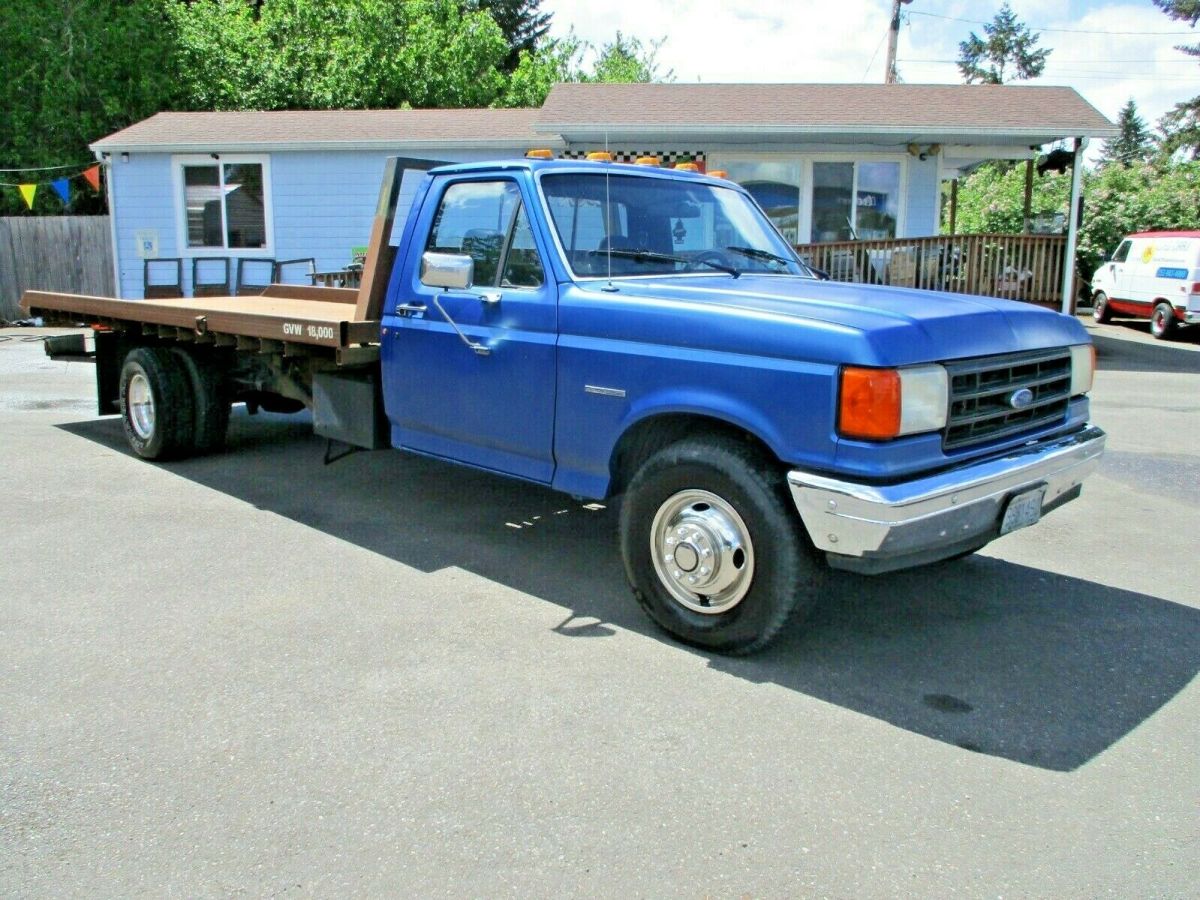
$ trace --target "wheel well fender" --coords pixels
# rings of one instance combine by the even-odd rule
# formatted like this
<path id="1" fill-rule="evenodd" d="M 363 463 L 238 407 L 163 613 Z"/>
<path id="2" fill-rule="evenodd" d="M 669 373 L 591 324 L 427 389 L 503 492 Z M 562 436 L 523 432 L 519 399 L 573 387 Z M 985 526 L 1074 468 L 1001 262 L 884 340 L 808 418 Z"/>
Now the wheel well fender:
<path id="1" fill-rule="evenodd" d="M 702 434 L 720 435 L 744 442 L 754 447 L 766 460 L 778 460 L 778 455 L 761 436 L 742 422 L 716 415 L 710 410 L 660 410 L 647 413 L 627 423 L 611 452 L 609 464 L 610 479 L 608 492 L 610 496 L 621 493 L 642 463 L 663 448 L 686 438 Z"/>

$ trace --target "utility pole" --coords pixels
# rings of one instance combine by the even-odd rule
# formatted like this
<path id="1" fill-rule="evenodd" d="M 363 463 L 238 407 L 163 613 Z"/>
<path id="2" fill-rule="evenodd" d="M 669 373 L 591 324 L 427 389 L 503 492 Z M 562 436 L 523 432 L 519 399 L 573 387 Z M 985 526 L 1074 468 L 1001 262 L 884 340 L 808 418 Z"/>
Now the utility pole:
<path id="1" fill-rule="evenodd" d="M 902 4 L 909 4 L 913 0 L 893 0 L 891 18 L 888 35 L 887 58 L 885 80 L 885 84 L 897 84 L 896 58 L 898 36 L 900 25 L 900 9 Z"/>

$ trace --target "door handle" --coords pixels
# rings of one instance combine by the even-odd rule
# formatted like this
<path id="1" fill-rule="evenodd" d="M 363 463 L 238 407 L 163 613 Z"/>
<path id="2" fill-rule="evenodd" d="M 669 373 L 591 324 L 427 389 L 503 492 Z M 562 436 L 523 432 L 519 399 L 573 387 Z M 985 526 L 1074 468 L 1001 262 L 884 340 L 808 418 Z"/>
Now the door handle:
<path id="1" fill-rule="evenodd" d="M 426 311 L 426 306 L 423 304 L 417 304 L 398 304 L 395 311 L 399 315 L 403 315 L 407 316 Z"/>

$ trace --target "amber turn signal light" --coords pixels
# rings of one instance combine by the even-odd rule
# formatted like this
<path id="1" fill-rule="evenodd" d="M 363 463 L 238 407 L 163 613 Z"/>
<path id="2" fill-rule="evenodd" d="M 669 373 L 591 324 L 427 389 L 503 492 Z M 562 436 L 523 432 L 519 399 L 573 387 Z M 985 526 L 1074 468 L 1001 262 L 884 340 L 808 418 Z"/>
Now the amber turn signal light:
<path id="1" fill-rule="evenodd" d="M 838 431 L 844 437 L 872 440 L 885 440 L 894 438 L 901 433 L 901 381 L 899 373 L 893 369 L 875 369 L 855 367 L 846 367 L 842 369 L 839 404 Z"/>

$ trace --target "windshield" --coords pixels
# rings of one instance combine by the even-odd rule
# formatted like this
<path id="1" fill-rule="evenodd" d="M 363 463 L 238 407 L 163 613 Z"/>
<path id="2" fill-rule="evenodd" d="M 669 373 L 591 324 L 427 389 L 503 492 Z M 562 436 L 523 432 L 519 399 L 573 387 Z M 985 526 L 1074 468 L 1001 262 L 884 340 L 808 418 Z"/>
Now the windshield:
<path id="1" fill-rule="evenodd" d="M 700 272 L 736 277 L 743 273 L 810 274 L 752 201 L 738 190 L 692 181 L 610 174 L 597 172 L 543 175 L 541 182 L 553 223 L 571 269 L 580 277 L 632 276 Z"/>

